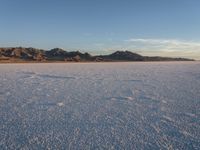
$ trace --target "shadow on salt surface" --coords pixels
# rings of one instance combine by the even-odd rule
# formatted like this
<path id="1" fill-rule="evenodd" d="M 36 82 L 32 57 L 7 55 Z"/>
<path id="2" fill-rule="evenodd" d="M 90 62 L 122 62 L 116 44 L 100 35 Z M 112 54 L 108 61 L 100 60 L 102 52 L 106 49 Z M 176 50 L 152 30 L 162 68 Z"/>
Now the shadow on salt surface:
<path id="1" fill-rule="evenodd" d="M 123 80 L 121 81 L 128 82 L 142 82 L 142 80 Z"/>
<path id="2" fill-rule="evenodd" d="M 75 79 L 75 77 L 71 77 L 61 76 L 56 75 L 42 74 L 37 74 L 34 72 L 22 72 L 22 74 L 26 75 L 22 78 L 32 78 L 37 76 L 38 77 L 44 78 L 59 79 Z"/>
<path id="3" fill-rule="evenodd" d="M 118 101 L 133 101 L 135 99 L 132 97 L 126 96 L 128 97 L 124 96 L 126 97 L 112 97 L 108 98 L 111 100 Z"/>
<path id="4" fill-rule="evenodd" d="M 158 103 L 163 102 L 161 101 L 155 97 L 150 95 L 140 95 L 138 99 L 141 101 L 148 102 Z"/>
<path id="5" fill-rule="evenodd" d="M 200 79 L 200 73 L 190 72 L 184 72 L 187 74 L 191 77 L 194 77 L 196 79 Z"/>
<path id="6" fill-rule="evenodd" d="M 42 74 L 40 74 L 36 75 L 43 78 L 47 78 L 60 79 L 75 79 L 75 77 L 70 77 L 58 76 L 54 75 Z"/>
<path id="7" fill-rule="evenodd" d="M 48 110 L 49 108 L 56 107 L 56 106 L 59 107 L 63 107 L 64 105 L 64 103 L 62 102 L 48 102 L 44 103 L 40 103 L 35 105 L 36 108 L 40 110 Z"/>
<path id="8" fill-rule="evenodd" d="M 24 72 L 16 72 L 23 75 L 19 78 L 21 79 L 34 78 L 36 74 L 35 72 L 22 71 Z"/>
<path id="9" fill-rule="evenodd" d="M 20 72 L 27 75 L 31 75 L 36 74 L 35 72 L 23 71 L 24 72 Z"/>

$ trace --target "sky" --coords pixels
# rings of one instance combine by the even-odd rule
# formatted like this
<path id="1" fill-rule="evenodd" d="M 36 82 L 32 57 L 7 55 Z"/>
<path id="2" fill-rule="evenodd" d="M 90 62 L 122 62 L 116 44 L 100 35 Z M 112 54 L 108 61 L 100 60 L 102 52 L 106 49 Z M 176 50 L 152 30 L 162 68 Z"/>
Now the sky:
<path id="1" fill-rule="evenodd" d="M 87 51 L 93 54 L 102 54 L 111 53 L 117 50 L 129 50 L 143 55 L 156 56 L 165 56 L 178 57 L 176 56 L 191 58 L 200 59 L 200 0 L 0 0 L 0 47 L 17 47 L 15 46 L 42 48 L 46 50 L 57 47 L 69 50 L 76 50 Z"/>

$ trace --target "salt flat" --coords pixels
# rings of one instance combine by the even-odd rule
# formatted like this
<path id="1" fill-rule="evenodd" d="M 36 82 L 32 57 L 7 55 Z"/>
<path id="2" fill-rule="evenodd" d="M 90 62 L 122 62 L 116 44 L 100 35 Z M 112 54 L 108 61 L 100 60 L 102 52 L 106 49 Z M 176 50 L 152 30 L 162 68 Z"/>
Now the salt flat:
<path id="1" fill-rule="evenodd" d="M 84 63 L 18 64 L 0 64 L 0 149 L 102 149 L 200 149 L 200 62 L 133 62 L 129 63 Z"/>

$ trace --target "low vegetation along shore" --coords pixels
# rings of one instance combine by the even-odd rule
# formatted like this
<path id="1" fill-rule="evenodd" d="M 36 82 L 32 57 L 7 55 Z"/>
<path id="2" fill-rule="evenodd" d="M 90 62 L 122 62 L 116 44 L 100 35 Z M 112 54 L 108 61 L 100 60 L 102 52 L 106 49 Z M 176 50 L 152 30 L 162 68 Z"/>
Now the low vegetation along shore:
<path id="1" fill-rule="evenodd" d="M 160 57 L 157 56 L 153 57 L 144 56 L 128 51 L 117 51 L 111 54 L 107 55 L 100 55 L 92 56 L 91 54 L 87 53 L 82 53 L 78 51 L 71 51 L 69 52 L 59 48 L 55 48 L 50 50 L 46 50 L 33 48 L 13 47 L 9 48 L 0 48 L 0 62 L 8 62 L 6 63 L 13 62 L 107 62 L 128 61 L 194 61 L 193 59 L 181 58 Z"/>

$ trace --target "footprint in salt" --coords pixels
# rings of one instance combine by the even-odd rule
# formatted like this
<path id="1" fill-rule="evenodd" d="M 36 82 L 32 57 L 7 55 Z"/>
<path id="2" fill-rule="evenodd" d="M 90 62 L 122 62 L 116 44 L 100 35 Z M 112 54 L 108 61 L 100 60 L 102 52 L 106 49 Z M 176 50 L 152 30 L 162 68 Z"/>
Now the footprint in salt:
<path id="1" fill-rule="evenodd" d="M 134 98 L 132 97 L 123 97 L 127 100 L 134 100 Z"/>
<path id="2" fill-rule="evenodd" d="M 61 107 L 65 105 L 64 104 L 63 102 L 59 102 L 58 104 L 57 102 L 57 106 Z"/>
<path id="3" fill-rule="evenodd" d="M 163 100 L 161 102 L 165 104 L 167 104 L 167 101 Z"/>

